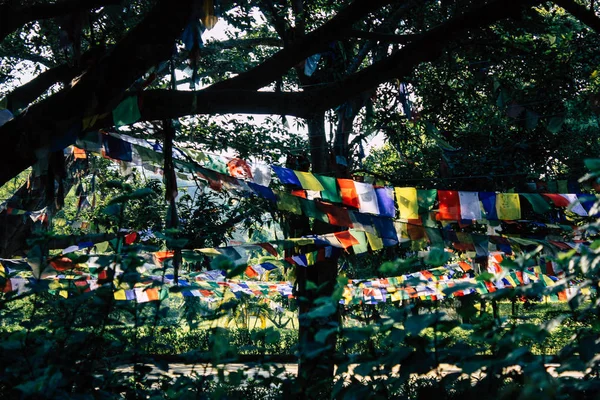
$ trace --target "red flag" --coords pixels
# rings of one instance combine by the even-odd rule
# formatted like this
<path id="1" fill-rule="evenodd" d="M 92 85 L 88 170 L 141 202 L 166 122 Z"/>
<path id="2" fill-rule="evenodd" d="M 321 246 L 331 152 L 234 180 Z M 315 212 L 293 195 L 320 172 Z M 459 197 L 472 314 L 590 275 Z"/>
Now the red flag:
<path id="1" fill-rule="evenodd" d="M 438 190 L 439 207 L 439 211 L 437 217 L 438 220 L 454 220 L 456 221 L 461 219 L 460 203 L 458 191 L 454 191 Z"/>

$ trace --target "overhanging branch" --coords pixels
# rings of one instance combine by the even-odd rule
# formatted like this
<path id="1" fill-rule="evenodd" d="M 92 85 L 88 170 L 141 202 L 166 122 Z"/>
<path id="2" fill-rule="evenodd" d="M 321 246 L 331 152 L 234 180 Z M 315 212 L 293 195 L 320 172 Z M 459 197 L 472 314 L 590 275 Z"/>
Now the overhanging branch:
<path id="1" fill-rule="evenodd" d="M 0 6 L 0 42 L 9 34 L 25 24 L 33 21 L 57 17 L 69 14 L 76 11 L 96 8 L 109 5 L 119 4 L 122 0 L 63 0 L 55 3 L 47 4 L 42 3 L 25 6 L 17 6 L 15 2 L 9 2 Z"/>
<path id="2" fill-rule="evenodd" d="M 572 0 L 554 0 L 554 3 L 563 8 L 571 14 L 580 21 L 588 26 L 593 29 L 596 33 L 600 33 L 600 19 L 594 12 L 579 4 L 578 4 Z"/>

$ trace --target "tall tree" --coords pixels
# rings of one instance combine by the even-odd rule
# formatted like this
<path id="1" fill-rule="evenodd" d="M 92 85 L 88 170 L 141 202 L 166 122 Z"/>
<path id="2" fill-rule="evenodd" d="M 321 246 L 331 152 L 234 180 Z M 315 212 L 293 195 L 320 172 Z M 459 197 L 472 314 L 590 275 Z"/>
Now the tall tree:
<path id="1" fill-rule="evenodd" d="M 576 19 L 552 4 L 533 0 L 445 1 L 416 1 L 356 0 L 347 5 L 330 2 L 292 0 L 291 4 L 269 0 L 214 3 L 208 0 L 156 1 L 131 0 L 115 6 L 113 1 L 62 1 L 48 5 L 3 6 L 0 53 L 11 59 L 0 67 L 2 82 L 12 82 L 20 61 L 37 63 L 47 69 L 28 84 L 13 90 L 1 88 L 14 119 L 0 127 L 4 145 L 0 149 L 4 166 L 0 171 L 0 183 L 5 183 L 27 167 L 58 154 L 84 132 L 113 126 L 111 111 L 127 96 L 141 96 L 140 121 L 159 121 L 191 116 L 245 113 L 303 118 L 308 130 L 309 163 L 314 172 L 348 178 L 360 143 L 373 127 L 382 129 L 400 152 L 406 143 L 405 132 L 434 137 L 443 134 L 454 146 L 467 149 L 469 165 L 486 164 L 481 152 L 470 149 L 489 143 L 502 154 L 508 149 L 517 167 L 543 136 L 544 157 L 555 157 L 560 135 L 572 126 L 562 122 L 567 112 L 581 113 L 586 104 L 579 95 L 597 96 L 594 61 L 598 43 L 594 33 L 581 24 L 598 29 L 596 12 L 570 0 L 556 1 Z M 335 311 L 300 332 L 305 339 L 300 373 L 307 390 L 314 382 L 324 382 L 315 392 L 301 391 L 307 398 L 327 389 L 334 361 L 335 329 L 331 329 L 321 366 L 307 356 L 317 331 L 327 325 L 335 328 Z M 301 314 L 307 314 L 318 302 L 306 289 L 308 280 L 325 288 L 317 297 L 326 297 L 334 288 L 338 264 L 333 260 L 298 273 L 300 296 L 309 299 Z M 176 69 L 183 70 L 190 63 L 192 84 L 203 84 L 202 90 L 165 90 L 169 70 L 163 64 L 172 58 Z M 223 17 L 236 31 L 228 41 L 202 44 L 197 31 L 213 25 L 218 9 Z M 415 89 L 418 114 L 401 119 L 391 105 L 403 96 L 407 106 L 406 83 Z M 530 105 L 552 89 L 561 100 L 554 104 Z M 557 80 L 574 59 L 578 66 L 566 83 Z M 547 167 L 541 156 L 526 167 L 541 172 Z M 596 128 L 591 124 L 577 128 L 582 139 Z M 553 68 L 546 67 L 560 56 L 568 59 Z M 584 114 L 592 121 L 596 109 L 591 106 Z M 486 135 L 457 135 L 485 129 Z M 186 50 L 176 47 L 183 32 Z M 495 103 L 480 105 L 492 95 L 497 96 Z M 328 140 L 326 124 L 334 127 Z M 501 50 L 490 54 L 489 47 Z M 121 14 L 135 16 L 125 20 Z M 297 164 L 298 169 L 310 167 Z"/>

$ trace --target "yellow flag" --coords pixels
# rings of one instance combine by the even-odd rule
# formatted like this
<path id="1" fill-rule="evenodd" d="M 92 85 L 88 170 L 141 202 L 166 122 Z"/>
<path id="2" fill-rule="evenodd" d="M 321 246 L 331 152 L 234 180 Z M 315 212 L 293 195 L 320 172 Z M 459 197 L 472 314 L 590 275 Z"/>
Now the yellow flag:
<path id="1" fill-rule="evenodd" d="M 384 247 L 383 244 L 382 239 L 376 235 L 366 232 L 367 238 L 370 246 L 372 250 L 376 251 L 381 249 Z"/>
<path id="2" fill-rule="evenodd" d="M 395 188 L 396 200 L 398 205 L 400 218 L 403 219 L 419 219 L 418 211 L 418 207 L 417 192 L 416 188 L 411 187 L 407 187 L 401 188 L 397 187 Z"/>
<path id="3" fill-rule="evenodd" d="M 498 219 L 503 220 L 517 220 L 521 218 L 521 213 L 519 197 L 518 193 L 499 193 L 496 197 L 496 207 Z"/>
<path id="4" fill-rule="evenodd" d="M 311 172 L 293 171 L 293 172 L 297 177 L 300 182 L 303 189 L 308 190 L 321 191 L 325 191 L 322 185 Z"/>
<path id="5" fill-rule="evenodd" d="M 126 297 L 125 290 L 121 289 L 114 292 L 114 296 L 115 300 L 124 300 L 128 299 Z"/>

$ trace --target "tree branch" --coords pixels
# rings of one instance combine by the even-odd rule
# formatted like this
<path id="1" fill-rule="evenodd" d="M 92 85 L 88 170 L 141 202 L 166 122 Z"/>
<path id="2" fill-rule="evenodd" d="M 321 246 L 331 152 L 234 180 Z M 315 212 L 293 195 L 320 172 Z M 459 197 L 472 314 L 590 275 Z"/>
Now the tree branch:
<path id="1" fill-rule="evenodd" d="M 595 14 L 593 10 L 589 10 L 585 7 L 577 3 L 572 0 L 554 0 L 554 3 L 563 8 L 584 24 L 593 29 L 595 32 L 600 33 L 600 18 Z"/>
<path id="2" fill-rule="evenodd" d="M 370 89 L 383 82 L 410 74 L 419 63 L 435 59 L 446 45 L 470 29 L 490 24 L 499 20 L 513 16 L 521 12 L 523 6 L 530 6 L 540 1 L 534 0 L 493 0 L 486 4 L 475 8 L 436 27 L 425 33 L 421 34 L 420 38 L 408 44 L 389 57 L 339 81 L 309 92 L 308 104 L 315 109 L 323 110 L 333 108 L 344 102 L 344 100 Z"/>
<path id="3" fill-rule="evenodd" d="M 360 38 L 375 41 L 389 43 L 406 44 L 420 38 L 421 34 L 411 34 L 399 35 L 376 32 L 371 32 L 356 30 L 351 30 L 348 34 L 349 37 Z"/>
<path id="4" fill-rule="evenodd" d="M 120 4 L 121 0 L 64 0 L 55 3 L 47 4 L 42 3 L 25 6 L 15 6 L 16 2 L 10 2 L 0 6 L 0 43 L 9 34 L 25 24 L 29 22 L 56 17 L 69 14 L 76 11 L 96 8 L 108 5 Z"/>
<path id="5" fill-rule="evenodd" d="M 346 34 L 354 22 L 358 21 L 370 12 L 388 4 L 391 0 L 355 0 L 325 24 L 304 36 L 288 47 L 280 51 L 256 67 L 231 79 L 215 84 L 207 89 L 212 90 L 237 89 L 257 90 L 276 80 L 299 62 L 312 55 L 326 49 L 327 43 Z"/>
<path id="6" fill-rule="evenodd" d="M 192 12 L 192 0 L 180 1 L 175 8 L 170 0 L 160 0 L 140 24 L 133 29 L 114 47 L 112 51 L 86 72 L 72 88 L 58 93 L 30 107 L 28 111 L 0 127 L 0 137 L 12 146 L 0 147 L 0 157 L 9 167 L 0 169 L 0 184 L 4 183 L 19 172 L 36 161 L 35 150 L 42 148 L 53 150 L 61 149 L 74 142 L 81 128 L 81 122 L 85 116 L 112 110 L 118 103 L 124 91 L 128 88 L 151 67 L 171 56 L 175 39 L 180 35 Z"/>

